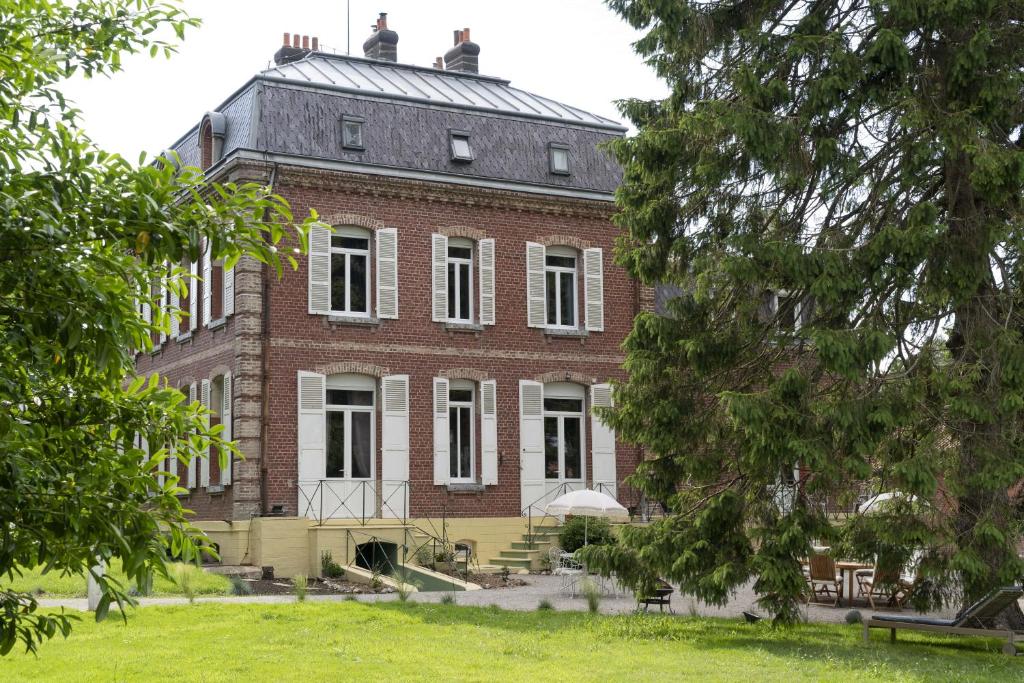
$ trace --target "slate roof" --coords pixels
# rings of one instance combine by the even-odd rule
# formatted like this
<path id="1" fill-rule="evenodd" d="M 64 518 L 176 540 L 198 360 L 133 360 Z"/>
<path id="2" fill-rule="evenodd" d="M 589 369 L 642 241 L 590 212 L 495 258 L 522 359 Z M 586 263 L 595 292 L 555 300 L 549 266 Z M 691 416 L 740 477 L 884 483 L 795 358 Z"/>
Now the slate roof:
<path id="1" fill-rule="evenodd" d="M 614 121 L 511 87 L 509 81 L 483 75 L 426 68 L 386 61 L 314 52 L 302 59 L 263 70 L 216 108 L 226 120 L 222 159 L 235 152 L 269 155 L 295 163 L 393 175 L 428 174 L 458 183 L 523 186 L 537 192 L 583 192 L 609 198 L 621 180 L 621 169 L 600 144 L 623 135 L 626 129 Z M 355 151 L 342 146 L 340 120 L 345 115 L 364 118 L 364 151 Z M 450 159 L 448 130 L 469 131 L 475 159 L 467 164 Z M 173 145 L 185 165 L 199 166 L 198 124 Z M 569 148 L 571 175 L 551 174 L 547 148 L 552 142 Z"/>

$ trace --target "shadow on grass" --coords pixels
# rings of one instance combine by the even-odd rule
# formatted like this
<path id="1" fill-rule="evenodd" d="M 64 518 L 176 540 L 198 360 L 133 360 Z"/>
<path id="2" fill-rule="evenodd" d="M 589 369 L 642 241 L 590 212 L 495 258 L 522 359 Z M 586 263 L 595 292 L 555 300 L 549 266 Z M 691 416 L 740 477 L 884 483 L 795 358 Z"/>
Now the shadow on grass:
<path id="1" fill-rule="evenodd" d="M 837 667 L 855 670 L 882 667 L 890 674 L 930 678 L 992 679 L 1001 674 L 1011 677 L 1024 676 L 1024 660 L 1005 656 L 1000 652 L 1004 640 L 907 633 L 901 633 L 899 642 L 888 643 L 888 633 L 872 631 L 870 643 L 862 642 L 862 625 L 806 624 L 788 628 L 774 627 L 765 621 L 751 626 L 735 619 L 647 615 L 611 615 L 593 616 L 585 613 L 547 611 L 523 612 L 502 610 L 495 607 L 466 607 L 421 603 L 377 603 L 373 608 L 398 613 L 426 624 L 443 625 L 467 625 L 513 631 L 525 634 L 576 632 L 579 637 L 614 643 L 637 642 L 677 643 L 697 651 L 756 651 L 764 655 L 798 663 L 803 660 L 826 661 Z"/>

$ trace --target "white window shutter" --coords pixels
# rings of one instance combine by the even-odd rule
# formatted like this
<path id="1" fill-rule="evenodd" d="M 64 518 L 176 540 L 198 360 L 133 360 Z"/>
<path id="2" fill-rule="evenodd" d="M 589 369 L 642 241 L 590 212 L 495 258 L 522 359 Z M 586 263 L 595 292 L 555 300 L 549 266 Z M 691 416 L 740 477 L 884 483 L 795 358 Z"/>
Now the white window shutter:
<path id="1" fill-rule="evenodd" d="M 545 305 L 545 275 L 544 271 L 546 250 L 542 244 L 527 242 L 526 246 L 527 284 L 527 307 L 528 327 L 542 327 L 546 326 Z"/>
<path id="2" fill-rule="evenodd" d="M 591 413 L 591 454 L 593 487 L 615 497 L 617 493 L 616 487 L 617 483 L 615 441 L 615 432 L 601 421 L 596 414 Z M 612 406 L 612 393 L 610 384 L 596 384 L 591 387 L 591 408 L 606 408 Z"/>
<path id="3" fill-rule="evenodd" d="M 381 228 L 375 232 L 377 252 L 377 317 L 383 319 L 398 319 L 398 267 L 397 244 L 397 230 L 393 228 Z"/>
<path id="4" fill-rule="evenodd" d="M 603 314 L 603 272 L 602 249 L 598 248 L 584 249 L 584 261 L 586 329 L 590 331 L 604 331 Z"/>
<path id="5" fill-rule="evenodd" d="M 308 276 L 308 312 L 312 314 L 329 314 L 331 307 L 331 258 L 330 254 L 331 238 L 331 233 L 328 228 L 320 226 L 313 226 L 309 233 Z"/>
<path id="6" fill-rule="evenodd" d="M 212 300 L 212 269 L 210 249 L 211 246 L 208 240 L 204 242 L 204 248 L 202 254 L 202 285 L 203 299 L 202 322 L 204 327 L 209 325 L 211 320 Z"/>
<path id="7" fill-rule="evenodd" d="M 194 489 L 197 485 L 196 458 L 193 454 L 189 461 L 187 473 L 187 485 L 189 489 Z M 191 383 L 189 386 L 189 403 L 192 404 L 197 400 L 197 387 L 195 383 Z"/>
<path id="8" fill-rule="evenodd" d="M 161 316 L 166 315 L 169 309 L 169 297 L 167 279 L 167 271 L 168 265 L 165 261 L 163 274 L 160 279 L 160 293 L 159 308 Z M 167 341 L 167 333 L 161 320 L 161 328 L 159 337 L 161 345 Z"/>
<path id="9" fill-rule="evenodd" d="M 170 335 L 171 339 L 176 339 L 180 333 L 180 322 L 178 316 L 180 301 L 177 287 L 181 285 L 180 276 L 175 276 L 173 285 L 168 287 L 169 299 L 168 311 L 170 315 Z"/>
<path id="10" fill-rule="evenodd" d="M 481 325 L 495 325 L 495 319 L 495 239 L 483 239 L 478 242 L 479 262 L 479 286 L 480 292 L 479 315 L 479 321 Z"/>
<path id="11" fill-rule="evenodd" d="M 198 262 L 192 261 L 190 264 L 190 277 L 188 282 L 188 286 L 190 294 L 189 299 L 190 308 L 189 313 L 189 331 L 193 331 L 197 329 L 198 325 L 199 305 L 198 295 L 200 291 L 200 287 L 198 277 Z"/>
<path id="12" fill-rule="evenodd" d="M 408 516 L 409 444 L 409 377 L 405 375 L 384 376 L 381 381 L 382 408 L 381 489 L 381 517 L 404 519 Z"/>
<path id="13" fill-rule="evenodd" d="M 235 286 L 235 267 L 229 269 L 225 267 L 223 271 L 223 314 L 225 318 L 234 314 Z"/>
<path id="14" fill-rule="evenodd" d="M 434 485 L 444 485 L 448 483 L 450 478 L 450 448 L 449 419 L 449 381 L 445 378 L 434 378 L 433 383 L 434 444 Z"/>
<path id="15" fill-rule="evenodd" d="M 167 468 L 169 475 L 173 478 L 177 478 L 178 463 L 175 446 L 172 444 L 168 449 Z M 175 485 L 180 486 L 180 482 Z"/>
<path id="16" fill-rule="evenodd" d="M 221 412 L 221 423 L 223 426 L 222 439 L 226 441 L 233 440 L 232 431 L 233 426 L 232 421 L 232 380 L 230 372 L 223 375 L 223 388 Z M 230 485 L 232 481 L 233 458 L 232 454 L 228 453 L 226 466 L 221 468 L 221 485 Z"/>
<path id="17" fill-rule="evenodd" d="M 326 379 L 324 375 L 310 372 L 298 371 L 298 470 L 298 511 L 301 516 L 317 511 L 318 501 L 317 485 L 326 476 L 326 426 L 325 403 Z"/>
<path id="18" fill-rule="evenodd" d="M 482 473 L 481 480 L 483 485 L 498 485 L 497 413 L 496 386 L 496 380 L 485 380 L 480 383 L 481 407 L 481 451 Z"/>
<path id="19" fill-rule="evenodd" d="M 543 404 L 544 388 L 542 383 L 528 380 L 520 380 L 519 386 L 520 396 L 519 400 L 520 412 L 520 454 L 521 504 L 522 508 L 537 503 L 545 494 L 546 483 L 544 465 L 544 433 Z"/>
<path id="20" fill-rule="evenodd" d="M 432 320 L 436 322 L 444 322 L 448 320 L 447 279 L 447 237 L 443 235 L 434 233 L 432 239 Z"/>
<path id="21" fill-rule="evenodd" d="M 210 464 L 209 459 L 211 454 L 208 444 L 205 450 L 205 457 L 201 458 L 200 463 L 200 487 L 208 487 L 210 484 Z M 210 390 L 211 384 L 209 379 L 204 379 L 200 381 L 201 387 L 200 393 L 202 406 L 208 410 L 210 407 Z M 203 418 L 205 423 L 209 427 L 209 417 L 208 415 Z"/>

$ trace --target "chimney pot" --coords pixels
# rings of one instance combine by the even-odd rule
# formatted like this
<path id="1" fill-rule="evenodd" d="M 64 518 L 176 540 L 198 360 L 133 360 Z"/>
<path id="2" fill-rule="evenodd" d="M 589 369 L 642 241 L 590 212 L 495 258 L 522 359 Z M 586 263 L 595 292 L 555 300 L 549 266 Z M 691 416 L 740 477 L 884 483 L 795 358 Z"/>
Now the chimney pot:
<path id="1" fill-rule="evenodd" d="M 290 35 L 288 32 L 284 32 L 283 37 L 283 46 L 288 46 L 290 41 Z"/>
<path id="2" fill-rule="evenodd" d="M 301 47 L 300 46 L 300 35 L 298 34 L 293 34 L 293 38 L 292 47 L 297 48 Z"/>
<path id="3" fill-rule="evenodd" d="M 434 67 L 436 69 L 443 70 L 444 66 L 442 57 L 439 56 L 435 58 Z"/>
<path id="4" fill-rule="evenodd" d="M 285 32 L 283 35 L 283 44 L 275 54 L 273 58 L 276 65 L 281 65 L 297 61 L 307 56 L 310 52 L 309 45 L 309 36 L 303 36 L 297 33 L 291 33 Z M 314 37 L 313 50 L 317 50 L 317 39 Z"/>
<path id="5" fill-rule="evenodd" d="M 388 28 L 386 18 L 388 14 L 381 12 L 372 30 L 372 34 L 363 43 L 364 54 L 366 58 L 393 62 L 397 62 L 397 45 L 399 36 L 395 31 Z"/>
<path id="6" fill-rule="evenodd" d="M 309 49 L 309 36 L 303 34 L 302 39 L 302 49 L 307 50 Z"/>
<path id="7" fill-rule="evenodd" d="M 318 37 L 314 36 L 312 39 L 312 50 L 314 51 L 318 51 L 319 47 Z"/>
<path id="8" fill-rule="evenodd" d="M 478 73 L 478 57 L 480 50 L 479 45 L 470 41 L 470 32 L 469 28 L 453 31 L 455 45 L 444 56 L 445 68 L 450 71 L 458 71 L 466 73 Z"/>

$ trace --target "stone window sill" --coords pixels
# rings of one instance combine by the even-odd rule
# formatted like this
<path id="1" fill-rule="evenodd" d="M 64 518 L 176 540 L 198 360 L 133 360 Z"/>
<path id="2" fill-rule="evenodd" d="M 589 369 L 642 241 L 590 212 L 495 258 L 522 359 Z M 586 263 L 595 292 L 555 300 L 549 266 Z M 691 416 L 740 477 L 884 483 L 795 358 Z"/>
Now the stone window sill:
<path id="1" fill-rule="evenodd" d="M 450 332 L 455 332 L 478 333 L 483 332 L 484 328 L 482 325 L 473 323 L 452 322 L 448 322 L 444 324 L 445 329 Z"/>
<path id="2" fill-rule="evenodd" d="M 338 325 L 373 326 L 378 326 L 382 323 L 379 318 L 373 317 L 334 315 L 328 315 L 326 318 L 328 323 L 333 326 Z"/>
<path id="3" fill-rule="evenodd" d="M 184 333 L 177 336 L 176 340 L 178 343 L 182 343 L 191 342 L 192 338 L 192 334 L 190 330 L 189 332 Z"/>
<path id="4" fill-rule="evenodd" d="M 207 325 L 207 329 L 213 330 L 222 327 L 226 324 L 226 317 L 222 317 L 215 320 L 210 321 Z"/>
<path id="5" fill-rule="evenodd" d="M 221 485 L 211 485 L 206 487 L 207 494 L 214 495 L 219 494 L 223 494 L 225 490 L 225 486 Z"/>
<path id="6" fill-rule="evenodd" d="M 565 329 L 545 328 L 544 333 L 546 336 L 560 338 L 585 338 L 589 336 L 589 332 L 585 329 Z"/>
<path id="7" fill-rule="evenodd" d="M 454 482 L 447 484 L 446 488 L 449 493 L 482 493 L 486 490 L 483 484 L 467 482 Z"/>

